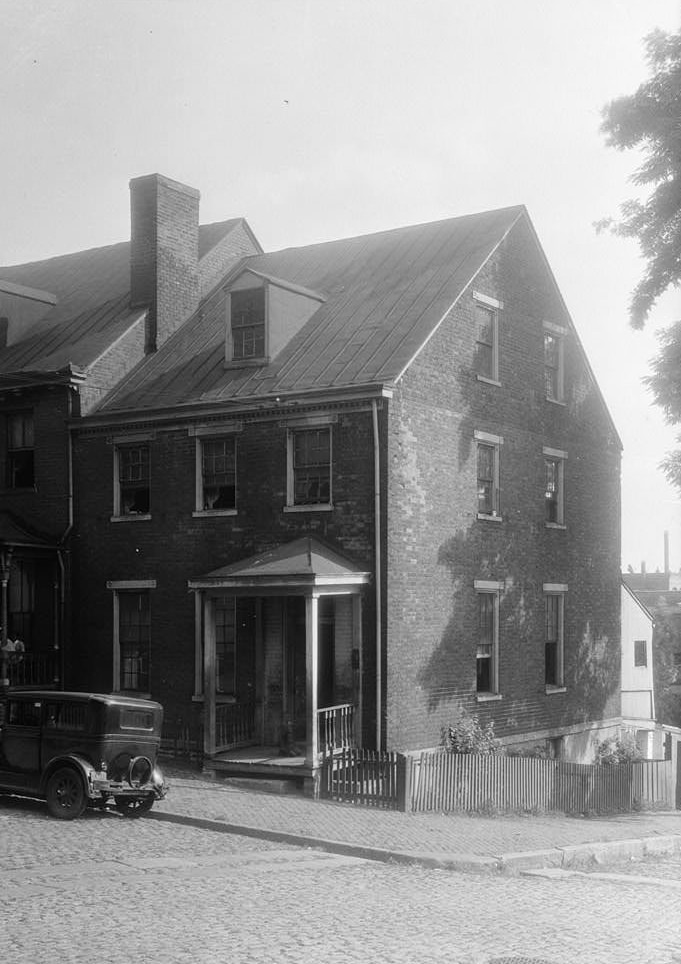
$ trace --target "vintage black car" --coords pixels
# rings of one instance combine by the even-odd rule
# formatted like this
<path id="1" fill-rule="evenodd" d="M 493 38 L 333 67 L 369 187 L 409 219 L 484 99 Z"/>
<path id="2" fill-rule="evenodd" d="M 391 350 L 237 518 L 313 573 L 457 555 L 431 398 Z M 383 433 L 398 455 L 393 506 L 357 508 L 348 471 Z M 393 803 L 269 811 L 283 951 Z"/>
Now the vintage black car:
<path id="1" fill-rule="evenodd" d="M 150 809 L 155 801 L 164 797 L 167 789 L 156 759 L 160 743 L 163 714 L 162 706 L 156 702 L 131 697 L 88 693 L 26 690 L 11 692 L 0 701 L 0 792 L 44 798 L 50 815 L 65 820 L 78 818 L 88 805 L 104 807 L 111 804 L 127 816 L 138 816 Z"/>

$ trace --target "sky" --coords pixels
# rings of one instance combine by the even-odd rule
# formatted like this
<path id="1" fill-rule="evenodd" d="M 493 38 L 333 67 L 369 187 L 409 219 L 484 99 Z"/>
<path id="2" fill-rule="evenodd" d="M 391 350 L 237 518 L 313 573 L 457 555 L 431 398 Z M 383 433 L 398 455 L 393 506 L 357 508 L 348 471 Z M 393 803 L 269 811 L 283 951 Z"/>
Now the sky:
<path id="1" fill-rule="evenodd" d="M 681 570 L 681 494 L 667 483 L 658 465 L 676 440 L 642 383 L 657 346 L 656 333 L 681 317 L 681 291 L 669 292 L 657 305 L 643 333 L 630 329 L 627 312 L 630 293 L 643 268 L 635 242 L 596 232 L 593 223 L 613 214 L 636 191 L 629 180 L 641 157 L 609 148 L 599 130 L 603 105 L 634 90 L 649 75 L 642 39 L 655 28 L 676 32 L 681 25 L 679 0 L 242 0 L 0 0 L 0 185 L 0 264 L 15 264 L 129 239 L 129 178 L 157 171 L 201 190 L 201 223 L 244 216 L 267 251 L 524 203 L 529 212 L 623 443 L 622 492 L 622 564 L 652 570 L 663 567 L 664 532 L 669 531 L 671 567 Z"/>

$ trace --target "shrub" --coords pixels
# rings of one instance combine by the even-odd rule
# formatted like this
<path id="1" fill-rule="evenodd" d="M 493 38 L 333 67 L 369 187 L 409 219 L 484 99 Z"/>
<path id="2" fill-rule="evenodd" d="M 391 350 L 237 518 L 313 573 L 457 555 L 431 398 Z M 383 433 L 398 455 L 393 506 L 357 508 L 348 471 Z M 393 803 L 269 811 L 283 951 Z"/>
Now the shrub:
<path id="1" fill-rule="evenodd" d="M 635 738 L 631 733 L 626 733 L 618 738 L 611 737 L 596 743 L 596 764 L 606 766 L 635 763 L 643 759 L 643 754 L 636 743 Z"/>
<path id="2" fill-rule="evenodd" d="M 448 752 L 466 754 L 500 754 L 502 750 L 501 745 L 494 735 L 494 724 L 490 721 L 484 728 L 480 723 L 479 718 L 462 713 L 456 721 L 442 729 L 441 742 Z"/>

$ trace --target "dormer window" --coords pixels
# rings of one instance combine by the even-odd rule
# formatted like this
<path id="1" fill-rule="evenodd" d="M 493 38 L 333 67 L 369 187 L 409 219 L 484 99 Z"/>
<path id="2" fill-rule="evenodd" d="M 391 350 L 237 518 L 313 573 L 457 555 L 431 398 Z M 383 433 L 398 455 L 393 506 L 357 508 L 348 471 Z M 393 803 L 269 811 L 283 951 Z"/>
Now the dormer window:
<path id="1" fill-rule="evenodd" d="M 240 290 L 232 290 L 231 295 L 231 316 L 232 360 L 240 360 L 260 359 L 265 357 L 265 325 L 266 321 L 265 298 L 265 287 Z"/>

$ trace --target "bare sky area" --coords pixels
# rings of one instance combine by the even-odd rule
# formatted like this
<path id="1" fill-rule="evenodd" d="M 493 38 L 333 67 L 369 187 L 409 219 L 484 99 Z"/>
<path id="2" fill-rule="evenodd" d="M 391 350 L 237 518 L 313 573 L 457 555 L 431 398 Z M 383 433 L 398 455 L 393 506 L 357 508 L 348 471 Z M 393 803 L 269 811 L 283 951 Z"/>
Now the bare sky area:
<path id="1" fill-rule="evenodd" d="M 129 238 L 129 178 L 157 171 L 200 189 L 202 223 L 244 215 L 267 251 L 520 203 L 526 204 L 623 441 L 623 565 L 662 567 L 664 529 L 670 532 L 672 568 L 681 569 L 681 495 L 667 484 L 657 465 L 675 440 L 641 383 L 656 345 L 655 331 L 681 317 L 681 293 L 672 291 L 660 303 L 644 333 L 629 329 L 627 299 L 642 267 L 634 243 L 595 233 L 593 222 L 612 214 L 634 190 L 628 181 L 638 158 L 606 147 L 599 130 L 601 108 L 614 97 L 632 92 L 647 75 L 642 38 L 656 27 L 677 31 L 681 18 L 676 0 L 334 0 L 0 0 L 0 100 L 2 115 L 0 264 L 14 264 Z"/>

